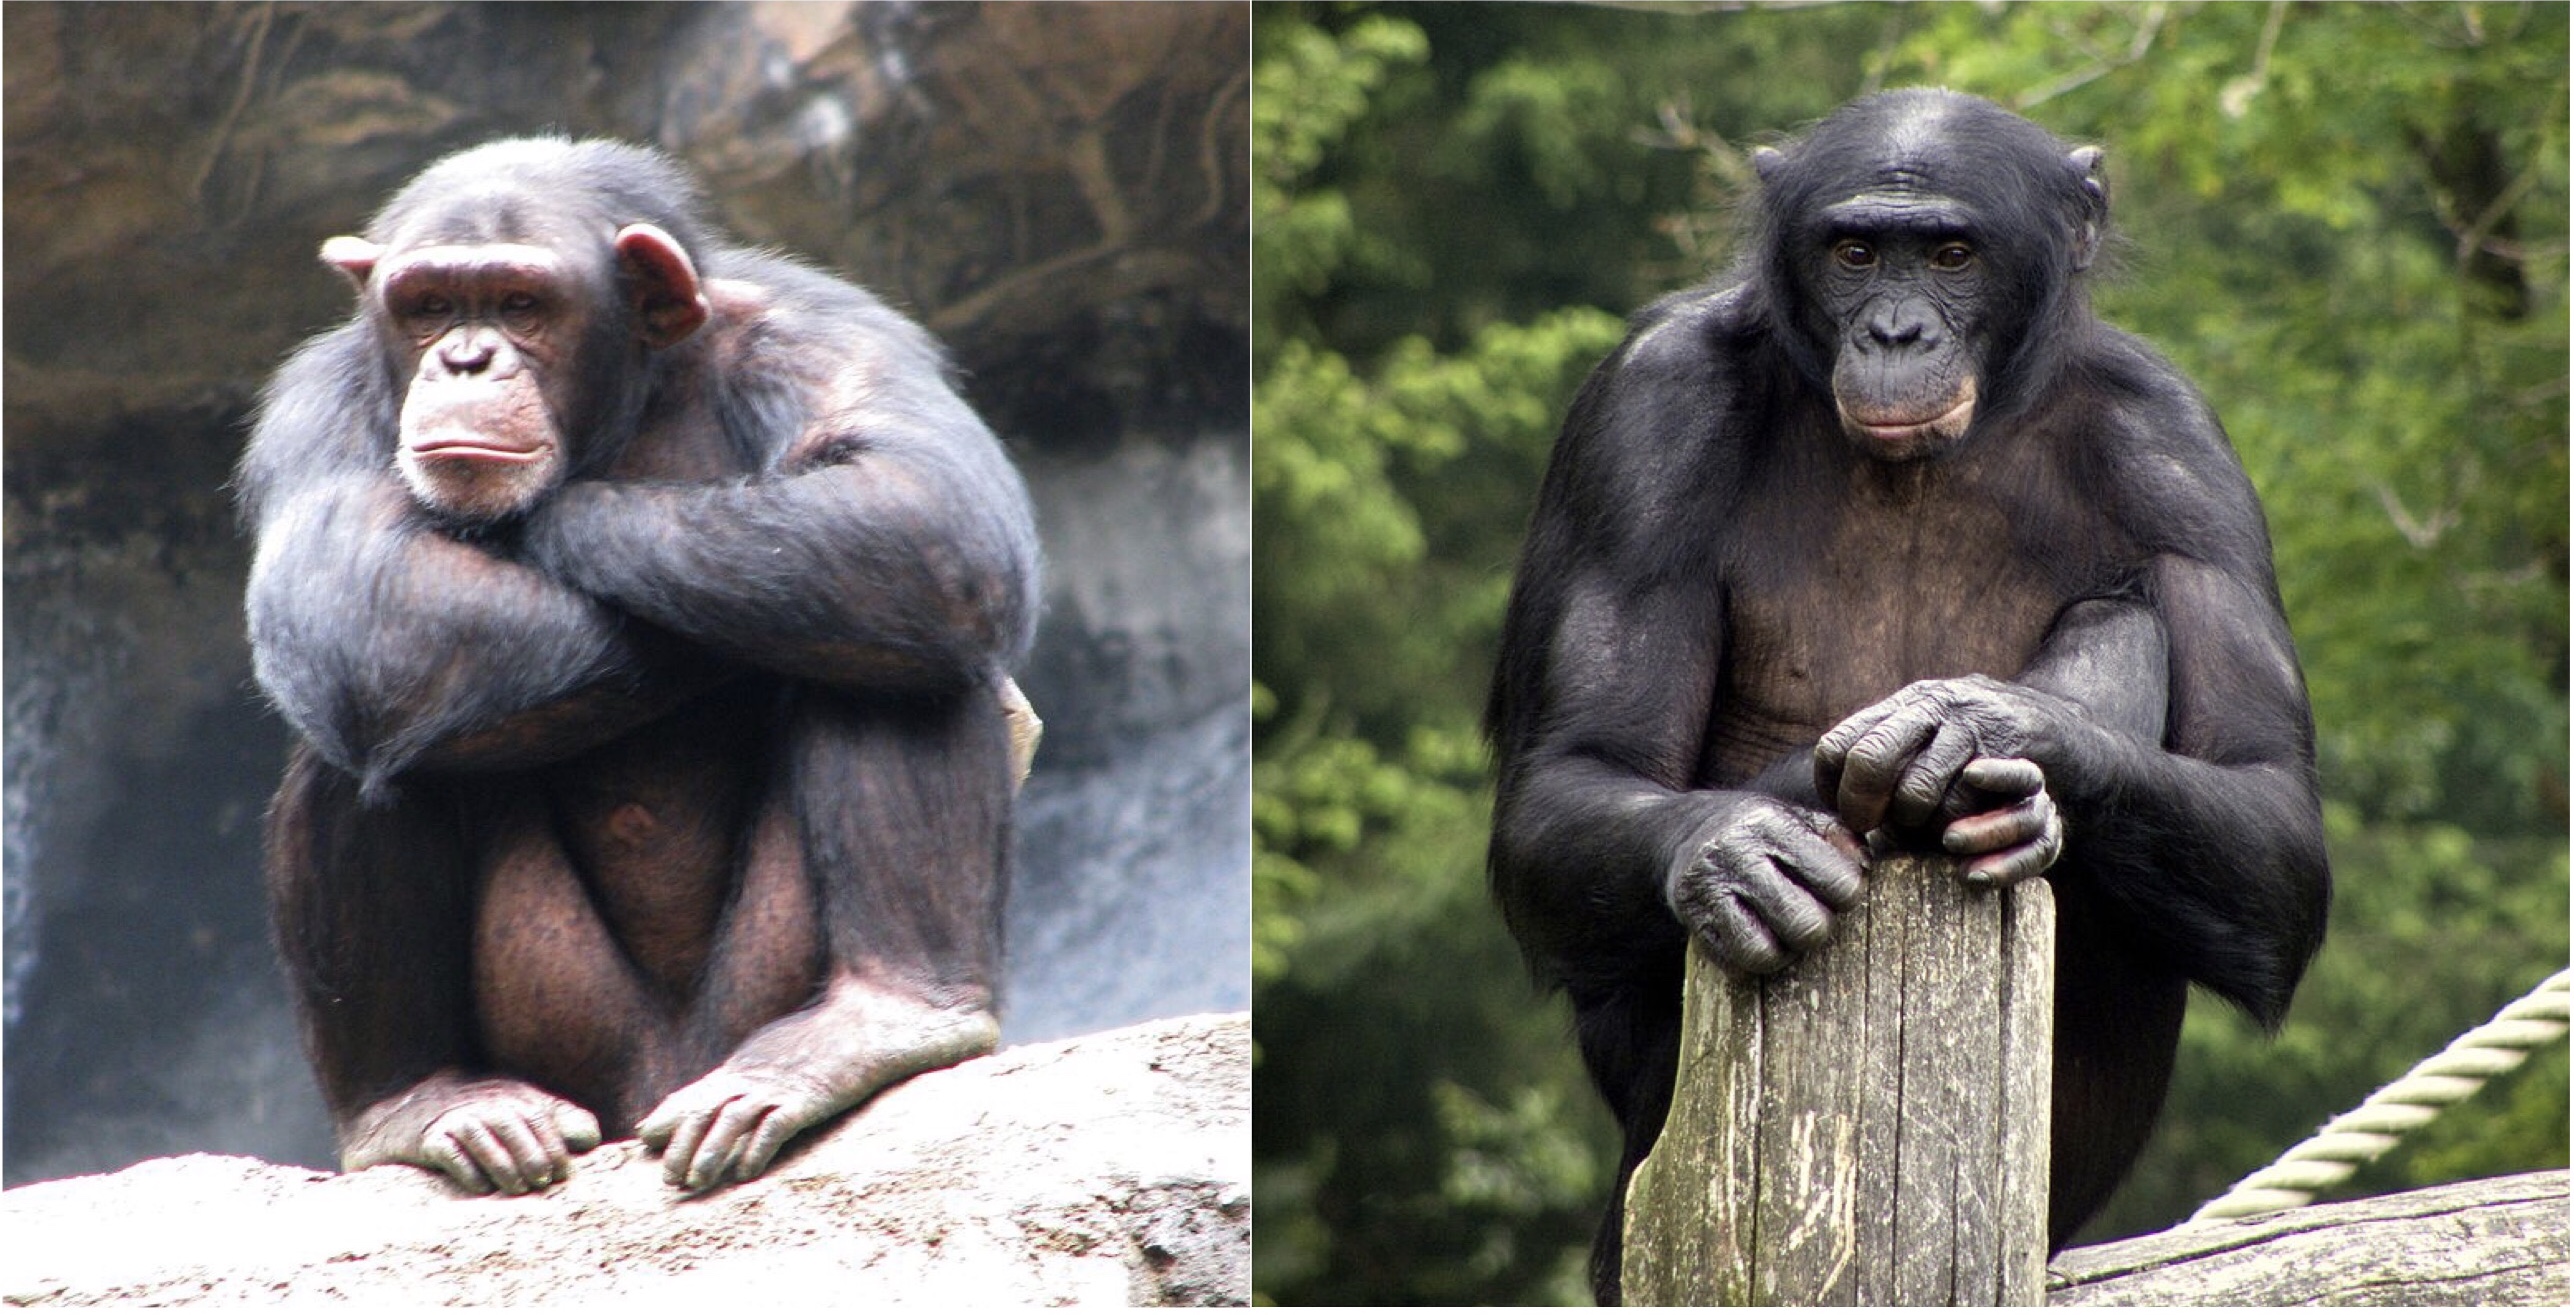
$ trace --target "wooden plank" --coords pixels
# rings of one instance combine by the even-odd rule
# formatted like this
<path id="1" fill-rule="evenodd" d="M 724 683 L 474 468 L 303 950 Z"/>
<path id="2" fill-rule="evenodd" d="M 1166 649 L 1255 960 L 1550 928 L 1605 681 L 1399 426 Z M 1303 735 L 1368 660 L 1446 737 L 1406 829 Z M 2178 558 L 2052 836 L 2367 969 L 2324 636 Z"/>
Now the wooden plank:
<path id="1" fill-rule="evenodd" d="M 2562 1308 L 2568 1303 L 2568 1176 L 2559 1169 L 2312 1206 L 2246 1219 L 2177 1227 L 2165 1232 L 2064 1252 L 2051 1261 L 2050 1306 L 2528 1306 Z"/>
<path id="2" fill-rule="evenodd" d="M 1831 942 L 1789 970 L 1763 980 L 1731 981 L 1700 952 L 1691 952 L 1678 1089 L 1664 1135 L 1628 1193 L 1625 1298 L 1633 1304 L 2038 1304 L 2044 1263 L 2047 1077 L 2053 917 L 2044 887 L 2032 882 L 2033 899 L 1965 887 L 1949 859 L 1900 857 L 1875 864 L 1868 893 Z"/>

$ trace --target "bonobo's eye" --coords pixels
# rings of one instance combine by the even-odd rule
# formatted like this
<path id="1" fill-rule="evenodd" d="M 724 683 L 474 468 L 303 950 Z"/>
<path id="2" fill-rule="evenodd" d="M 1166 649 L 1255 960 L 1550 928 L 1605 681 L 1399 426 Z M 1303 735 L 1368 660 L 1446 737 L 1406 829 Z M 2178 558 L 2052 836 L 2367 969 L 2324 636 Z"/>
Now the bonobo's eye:
<path id="1" fill-rule="evenodd" d="M 1854 239 L 1845 239 L 1834 244 L 1832 248 L 1832 257 L 1845 268 L 1856 270 L 1872 268 L 1877 260 L 1877 253 L 1868 243 Z"/>
<path id="2" fill-rule="evenodd" d="M 1933 252 L 1930 262 L 1934 269 L 1951 272 L 1965 269 L 1974 261 L 1973 249 L 1963 243 L 1951 242 L 1941 246 Z"/>

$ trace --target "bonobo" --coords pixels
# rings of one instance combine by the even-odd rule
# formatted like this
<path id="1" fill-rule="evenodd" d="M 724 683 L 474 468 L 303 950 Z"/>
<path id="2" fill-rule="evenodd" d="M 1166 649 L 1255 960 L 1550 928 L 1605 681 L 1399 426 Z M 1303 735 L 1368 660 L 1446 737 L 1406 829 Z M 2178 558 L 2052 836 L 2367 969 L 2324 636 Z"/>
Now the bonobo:
<path id="1" fill-rule="evenodd" d="M 1008 673 L 1032 638 L 1037 553 L 1026 490 L 994 438 L 952 390 L 941 350 L 917 327 L 848 282 L 716 239 L 692 181 L 667 158 L 631 146 L 551 140 L 502 141 L 439 161 L 394 197 L 365 230 L 321 248 L 359 294 L 355 317 L 299 349 L 268 387 L 236 484 L 257 545 L 246 602 L 259 682 L 298 734 L 267 831 L 267 887 L 306 1042 L 349 1169 L 396 1161 L 439 1170 L 469 1191 L 525 1192 L 556 1182 L 600 1135 L 639 1135 L 691 1191 L 760 1175 L 787 1140 L 897 1080 L 992 1048 L 1017 742 L 1028 718 Z"/>
<path id="2" fill-rule="evenodd" d="M 1660 1132 L 1674 1085 L 1684 946 L 1693 935 L 1732 971 L 1765 974 L 1823 941 L 1860 893 L 1866 845 L 1940 849 L 1967 859 L 1966 879 L 1999 885 L 2046 873 L 2059 906 L 2050 1239 L 2059 1247 L 2104 1200 L 2139 1152 L 2164 1095 L 2190 981 L 2200 982 L 2274 1027 L 2322 934 L 2328 889 L 2308 708 L 2253 491 L 2213 413 L 2188 381 L 2141 342 L 2092 318 L 2082 284 L 2107 232 L 2099 159 L 1980 99 L 1915 89 L 1863 98 L 1756 163 L 1762 186 L 1743 259 L 1724 279 L 1655 303 L 1576 397 L 1554 451 L 1518 569 L 1487 718 L 1500 772 L 1489 872 L 1508 922 L 1540 976 L 1570 994 L 1583 1059 L 1623 1129 L 1619 1190 Z M 1619 1215 L 1614 1202 L 1593 1257 L 1598 1295 L 1617 1296 Z"/>

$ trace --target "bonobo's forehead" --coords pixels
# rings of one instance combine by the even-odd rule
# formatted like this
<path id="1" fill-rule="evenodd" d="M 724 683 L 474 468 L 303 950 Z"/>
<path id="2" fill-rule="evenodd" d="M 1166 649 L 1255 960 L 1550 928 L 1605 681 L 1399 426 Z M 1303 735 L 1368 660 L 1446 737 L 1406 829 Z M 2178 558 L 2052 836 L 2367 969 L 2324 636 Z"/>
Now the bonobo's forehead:
<path id="1" fill-rule="evenodd" d="M 1981 200 L 2017 202 L 2033 182 L 2042 185 L 2073 181 L 2063 174 L 2066 148 L 2041 128 L 1986 101 L 1952 92 L 1921 89 L 1887 93 L 1852 103 L 1817 126 L 1797 153 L 1801 165 L 1813 171 L 1814 200 L 1826 205 L 1881 204 L 1890 218 L 1912 218 L 1935 199 L 1947 198 L 1973 210 Z"/>
<path id="2" fill-rule="evenodd" d="M 1969 233 L 1977 228 L 1975 212 L 1968 205 L 1930 190 L 1911 190 L 1897 185 L 1864 192 L 1824 207 L 1820 212 L 1820 226 L 1833 232 L 1882 232 L 1899 231 L 1930 234 Z"/>

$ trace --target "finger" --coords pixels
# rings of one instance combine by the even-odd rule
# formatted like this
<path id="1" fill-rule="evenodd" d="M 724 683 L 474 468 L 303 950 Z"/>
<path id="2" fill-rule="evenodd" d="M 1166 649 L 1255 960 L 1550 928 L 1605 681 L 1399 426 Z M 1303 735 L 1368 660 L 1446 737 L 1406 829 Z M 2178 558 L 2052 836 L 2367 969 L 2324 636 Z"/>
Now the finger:
<path id="1" fill-rule="evenodd" d="M 1947 852 L 1960 855 L 1985 854 L 2017 846 L 2041 838 L 2055 814 L 2053 800 L 2042 792 L 2006 807 L 1962 818 L 1948 825 L 1941 840 Z"/>
<path id="2" fill-rule="evenodd" d="M 737 1181 L 749 1181 L 765 1173 L 775 1156 L 802 1126 L 800 1121 L 789 1117 L 784 1110 L 776 1110 L 762 1120 L 737 1160 L 734 1171 Z"/>
<path id="3" fill-rule="evenodd" d="M 724 1184 L 746 1142 L 770 1107 L 747 1096 L 741 1096 L 729 1101 L 718 1111 L 689 1170 L 688 1186 L 691 1191 L 701 1191 Z"/>
<path id="4" fill-rule="evenodd" d="M 1839 797 L 1841 779 L 1851 752 L 1864 737 L 1900 710 L 1902 695 L 1897 695 L 1861 710 L 1844 719 L 1819 739 L 1814 753 L 1816 796 L 1828 804 Z"/>
<path id="5" fill-rule="evenodd" d="M 445 1174 L 467 1192 L 476 1195 L 489 1195 L 494 1189 L 494 1183 L 475 1163 L 453 1133 L 437 1132 L 424 1139 L 423 1156 L 432 1167 Z"/>
<path id="6" fill-rule="evenodd" d="M 1955 779 L 1975 758 L 1975 737 L 1973 731 L 1955 723 L 1942 724 L 1926 746 L 1917 753 L 1902 774 L 1889 806 L 1893 822 L 1910 827 L 1925 825 L 1936 816 Z"/>
<path id="7" fill-rule="evenodd" d="M 1854 831 L 1863 832 L 1876 829 L 1885 819 L 1888 804 L 1905 769 L 1915 754 L 1936 735 L 1938 723 L 1926 717 L 1902 716 L 1889 718 L 1859 738 L 1845 763 L 1837 796 L 1829 796 L 1840 819 Z"/>
<path id="8" fill-rule="evenodd" d="M 602 1140 L 602 1128 L 595 1114 L 578 1106 L 566 1104 L 556 1106 L 552 1121 L 556 1132 L 568 1153 L 589 1151 L 596 1148 Z"/>
<path id="9" fill-rule="evenodd" d="M 507 1121 L 499 1129 L 504 1146 L 516 1157 L 531 1186 L 540 1189 L 561 1181 L 569 1165 L 570 1153 L 558 1129 L 552 1109 L 540 1109 Z"/>
<path id="10" fill-rule="evenodd" d="M 2045 789 L 2044 772 L 2036 763 L 2024 758 L 1977 758 L 1965 765 L 1958 775 L 1967 785 L 1994 795 L 2017 798 L 2035 794 Z"/>
<path id="11" fill-rule="evenodd" d="M 463 1152 L 483 1173 L 498 1191 L 511 1195 L 525 1194 L 529 1189 L 529 1184 L 520 1164 L 491 1125 L 480 1119 L 471 1119 L 452 1133 Z"/>
<path id="12" fill-rule="evenodd" d="M 663 1151 L 665 1181 L 672 1186 L 687 1187 L 691 1167 L 712 1124 L 713 1111 L 691 1109 L 681 1114 L 672 1126 L 668 1141 Z"/>
<path id="13" fill-rule="evenodd" d="M 1702 932 L 1719 963 L 1742 975 L 1765 975 L 1783 968 L 1792 958 L 1778 944 L 1765 925 L 1734 895 L 1723 895 L 1710 902 Z"/>
<path id="14" fill-rule="evenodd" d="M 1864 887 L 1864 850 L 1856 838 L 1828 819 L 1797 816 L 1783 820 L 1770 840 L 1780 863 L 1790 871 L 1790 876 L 1830 910 L 1846 910 L 1856 901 Z"/>
<path id="15" fill-rule="evenodd" d="M 1780 861 L 1775 860 L 1769 872 L 1742 882 L 1741 896 L 1770 935 L 1774 945 L 1796 954 L 1811 950 L 1828 939 L 1833 924 L 1830 910 Z"/>
<path id="16" fill-rule="evenodd" d="M 2006 887 L 2042 874 L 2050 868 L 2062 853 L 2063 832 L 2060 818 L 2051 815 L 2041 835 L 2029 843 L 1986 855 L 1967 864 L 1961 875 L 1971 885 Z"/>
<path id="17" fill-rule="evenodd" d="M 682 1110 L 670 1100 L 666 1099 L 637 1124 L 636 1137 L 649 1148 L 657 1152 L 666 1152 L 670 1141 L 684 1115 Z"/>

